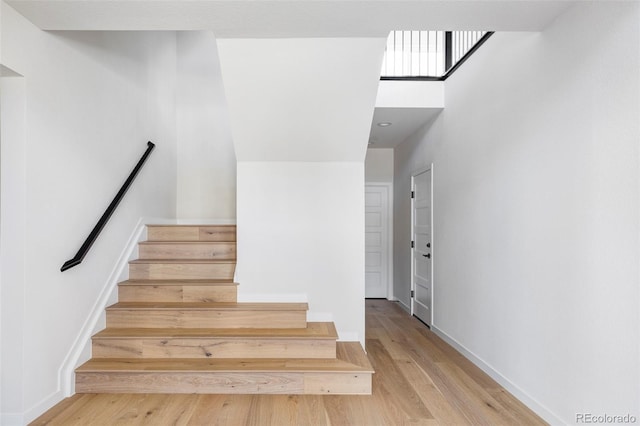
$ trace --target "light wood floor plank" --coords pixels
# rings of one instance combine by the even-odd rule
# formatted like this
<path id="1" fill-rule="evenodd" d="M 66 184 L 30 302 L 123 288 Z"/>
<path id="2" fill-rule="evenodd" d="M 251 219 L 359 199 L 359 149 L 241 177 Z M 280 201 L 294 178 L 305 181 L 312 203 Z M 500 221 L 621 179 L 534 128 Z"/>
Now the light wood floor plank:
<path id="1" fill-rule="evenodd" d="M 195 404 L 191 404 L 192 396 L 190 395 L 180 395 L 174 396 L 172 395 L 166 402 L 158 413 L 157 419 L 150 419 L 149 424 L 157 425 L 162 423 L 166 419 L 171 419 L 171 424 L 178 426 L 185 426 L 189 424 L 189 420 L 192 416 L 196 408 Z"/>
<path id="2" fill-rule="evenodd" d="M 520 402 L 514 399 L 512 395 L 508 393 L 505 389 L 499 387 L 495 389 L 489 389 L 487 390 L 495 400 L 499 401 L 506 410 L 508 410 L 509 414 L 515 418 L 517 424 L 524 425 L 536 424 L 539 422 L 539 418 L 533 412 Z"/>
<path id="3" fill-rule="evenodd" d="M 307 425 L 330 426 L 330 424 L 325 406 L 325 399 L 328 397 L 314 396 L 297 396 L 297 413 L 298 425 Z"/>
<path id="4" fill-rule="evenodd" d="M 235 396 L 223 396 L 223 402 L 218 411 L 209 411 L 209 418 L 204 418 L 205 422 L 201 424 L 200 420 L 196 423 L 193 417 L 190 421 L 190 425 L 209 425 L 222 426 L 243 425 L 247 425 L 249 412 L 248 409 L 255 395 L 237 395 Z"/>
<path id="5" fill-rule="evenodd" d="M 356 425 L 379 426 L 384 426 L 389 425 L 381 415 L 380 411 L 373 408 L 371 397 L 362 396 L 358 397 L 345 398 L 338 396 L 334 396 L 325 398 L 325 405 L 330 426 L 347 426 Z"/>
<path id="6" fill-rule="evenodd" d="M 83 405 L 80 409 L 76 410 L 74 414 L 53 424 L 64 426 L 79 426 L 91 424 L 103 424 L 108 420 L 104 418 L 104 412 L 100 410 L 96 410 L 95 407 L 104 406 L 108 406 L 111 413 L 119 410 L 129 402 L 129 396 L 119 394 L 109 395 L 92 395 L 88 403 Z"/>
<path id="7" fill-rule="evenodd" d="M 142 424 L 148 417 L 157 418 L 156 414 L 164 405 L 166 401 L 173 397 L 172 395 L 152 394 L 137 395 L 127 394 L 122 398 L 128 402 L 119 410 L 112 410 L 113 414 L 103 413 L 105 417 L 102 422 L 108 422 L 112 421 L 116 424 Z"/>
<path id="8" fill-rule="evenodd" d="M 392 358 L 396 362 L 410 359 L 406 350 L 400 343 L 396 341 L 385 330 L 378 332 L 377 337 L 373 337 L 367 334 L 367 340 L 372 339 L 376 339 L 381 343 Z"/>
<path id="9" fill-rule="evenodd" d="M 227 409 L 231 398 L 227 395 L 222 395 L 213 394 L 209 395 L 199 395 L 195 397 L 192 396 L 193 401 L 192 403 L 195 407 L 188 421 L 188 425 L 225 425 L 225 419 L 223 414 L 228 414 L 229 410 Z M 232 399 L 240 399 L 246 396 L 235 395 Z"/>
<path id="10" fill-rule="evenodd" d="M 255 395 L 250 406 L 246 424 L 249 426 L 260 426 L 265 424 L 274 425 L 289 425 L 298 424 L 297 413 L 297 396 L 293 395 L 284 396 L 274 395 Z"/>
<path id="11" fill-rule="evenodd" d="M 395 303 L 382 300 L 368 300 L 366 304 L 368 357 L 376 371 L 373 377 L 373 394 L 368 396 L 304 395 L 173 395 L 134 394 L 114 395 L 98 394 L 76 395 L 62 402 L 31 424 L 37 425 L 132 425 L 151 424 L 155 425 L 274 426 L 398 426 L 475 425 L 545 425 L 544 421 L 417 320 L 411 317 Z"/>
<path id="12" fill-rule="evenodd" d="M 409 382 L 402 374 L 398 367 L 393 361 L 389 354 L 378 340 L 368 340 L 366 346 L 376 372 L 374 382 L 380 383 L 379 392 L 388 392 L 388 397 L 382 398 L 380 402 L 384 412 L 392 415 L 395 410 L 405 414 L 403 421 L 407 418 L 422 419 L 429 419 L 433 418 Z M 399 397 L 392 405 L 389 404 L 391 395 L 395 395 Z M 397 417 L 395 423 L 399 423 Z"/>
<path id="13" fill-rule="evenodd" d="M 407 380 L 411 381 L 413 387 L 429 411 L 433 414 L 434 418 L 438 419 L 438 423 L 442 425 L 461 426 L 472 424 L 457 410 L 456 410 L 433 383 L 427 374 L 413 362 L 409 361 L 399 362 L 398 367 Z"/>
<path id="14" fill-rule="evenodd" d="M 457 366 L 447 362 L 438 363 L 438 367 L 449 377 L 455 379 L 457 386 L 468 396 L 467 403 L 472 410 L 483 415 L 487 425 L 499 425 L 497 424 L 511 425 L 516 424 L 514 417 L 505 409 L 478 384 L 471 379 Z"/>

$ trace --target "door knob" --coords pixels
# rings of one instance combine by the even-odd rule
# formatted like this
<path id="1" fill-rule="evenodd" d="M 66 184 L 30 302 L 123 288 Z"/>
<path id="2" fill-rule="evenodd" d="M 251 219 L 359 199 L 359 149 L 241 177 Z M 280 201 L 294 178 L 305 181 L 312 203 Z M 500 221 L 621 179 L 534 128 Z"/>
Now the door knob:
<path id="1" fill-rule="evenodd" d="M 427 258 L 431 258 L 431 254 L 423 254 L 423 256 Z"/>
<path id="2" fill-rule="evenodd" d="M 430 248 L 431 246 L 430 242 L 429 244 L 428 242 L 426 245 L 427 248 Z"/>

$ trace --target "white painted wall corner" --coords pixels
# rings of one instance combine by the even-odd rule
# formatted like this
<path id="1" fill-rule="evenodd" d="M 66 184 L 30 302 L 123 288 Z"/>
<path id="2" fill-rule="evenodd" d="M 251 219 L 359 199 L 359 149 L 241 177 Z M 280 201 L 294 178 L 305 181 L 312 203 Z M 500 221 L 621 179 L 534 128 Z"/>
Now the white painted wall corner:
<path id="1" fill-rule="evenodd" d="M 411 314 L 411 309 L 409 305 L 405 304 L 402 300 L 396 299 L 394 300 L 397 301 L 400 307 L 406 311 L 407 313 Z"/>

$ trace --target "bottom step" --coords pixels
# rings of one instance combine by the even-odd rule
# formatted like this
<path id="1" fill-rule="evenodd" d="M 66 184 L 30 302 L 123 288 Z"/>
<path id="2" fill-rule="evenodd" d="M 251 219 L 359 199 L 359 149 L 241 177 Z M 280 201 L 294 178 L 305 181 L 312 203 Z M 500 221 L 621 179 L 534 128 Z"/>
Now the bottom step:
<path id="1" fill-rule="evenodd" d="M 371 394 L 371 378 L 373 370 L 360 344 L 356 342 L 337 342 L 337 359 L 121 359 L 93 359 L 76 369 L 76 393 L 182 393 L 223 394 L 352 394 L 356 395 Z"/>

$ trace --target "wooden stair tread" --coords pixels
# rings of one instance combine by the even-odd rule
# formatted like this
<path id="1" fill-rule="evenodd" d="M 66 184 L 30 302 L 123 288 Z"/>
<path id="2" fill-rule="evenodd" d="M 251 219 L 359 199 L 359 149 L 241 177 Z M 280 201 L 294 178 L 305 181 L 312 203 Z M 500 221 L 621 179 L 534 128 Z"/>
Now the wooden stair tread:
<path id="1" fill-rule="evenodd" d="M 118 283 L 119 302 L 106 308 L 106 328 L 92 337 L 93 358 L 76 369 L 76 391 L 82 393 L 158 393 L 313 394 L 371 394 L 371 377 L 373 369 L 359 342 L 339 342 L 334 322 L 307 322 L 308 303 L 237 303 L 237 285 L 234 281 L 237 251 L 237 225 L 185 225 L 147 225 L 147 240 L 139 243 L 138 259 L 129 262 L 129 279 Z"/>
<path id="2" fill-rule="evenodd" d="M 336 357 L 345 361 L 359 366 L 366 371 L 374 372 L 373 366 L 359 342 L 337 342 L 336 349 Z"/>
<path id="3" fill-rule="evenodd" d="M 223 245 L 231 243 L 237 243 L 233 240 L 225 241 L 218 240 L 214 241 L 195 241 L 191 240 L 187 241 L 183 240 L 148 240 L 139 242 L 138 245 Z"/>
<path id="4" fill-rule="evenodd" d="M 163 227 L 176 228 L 185 227 L 192 228 L 196 227 L 207 228 L 234 228 L 238 225 L 232 224 L 147 224 L 146 227 Z"/>
<path id="5" fill-rule="evenodd" d="M 106 310 L 178 310 L 186 311 L 187 310 L 220 310 L 243 311 L 249 310 L 262 311 L 279 311 L 308 310 L 308 303 L 244 303 L 222 302 L 119 302 L 106 308 Z"/>
<path id="6" fill-rule="evenodd" d="M 230 359 L 223 358 L 207 359 L 144 359 L 115 358 L 111 359 L 92 359 L 76 369 L 76 373 L 95 372 L 130 372 L 145 373 L 168 372 L 198 373 L 211 372 L 272 372 L 276 371 L 283 372 L 364 372 L 373 373 L 373 369 L 369 370 L 342 360 L 326 358 L 318 359 Z"/>
<path id="7" fill-rule="evenodd" d="M 218 241 L 235 242 L 237 239 L 237 225 L 147 225 L 147 241 L 203 241 Z"/>
<path id="8" fill-rule="evenodd" d="M 286 339 L 307 338 L 332 340 L 337 338 L 337 333 L 333 323 L 317 323 L 309 322 L 306 328 L 296 329 L 260 328 L 232 329 L 186 329 L 164 328 L 153 329 L 151 328 L 106 328 L 92 337 L 96 339 L 143 339 L 174 338 L 214 338 L 237 339 L 253 338 L 268 339 Z"/>
<path id="9" fill-rule="evenodd" d="M 117 285 L 122 286 L 236 286 L 239 284 L 232 280 L 226 279 L 171 279 L 167 280 L 157 279 L 134 279 L 121 282 Z"/>
<path id="10" fill-rule="evenodd" d="M 128 264 L 230 264 L 228 263 L 236 264 L 236 259 L 208 259 L 203 259 L 139 259 L 131 260 Z"/>
<path id="11" fill-rule="evenodd" d="M 76 373 L 99 372 L 129 372 L 142 373 L 167 372 L 180 373 L 237 372 L 344 372 L 373 373 L 373 369 L 367 360 L 368 365 L 356 364 L 343 359 L 338 354 L 338 358 L 298 359 L 281 359 L 277 358 L 255 359 L 235 359 L 213 358 L 198 359 L 192 358 L 184 359 L 147 359 L 119 358 L 91 359 L 76 369 Z M 354 343 L 359 346 L 358 342 L 338 342 L 338 349 L 346 343 Z M 345 351 L 338 351 L 339 354 Z M 355 349 L 351 348 L 347 352 Z"/>

